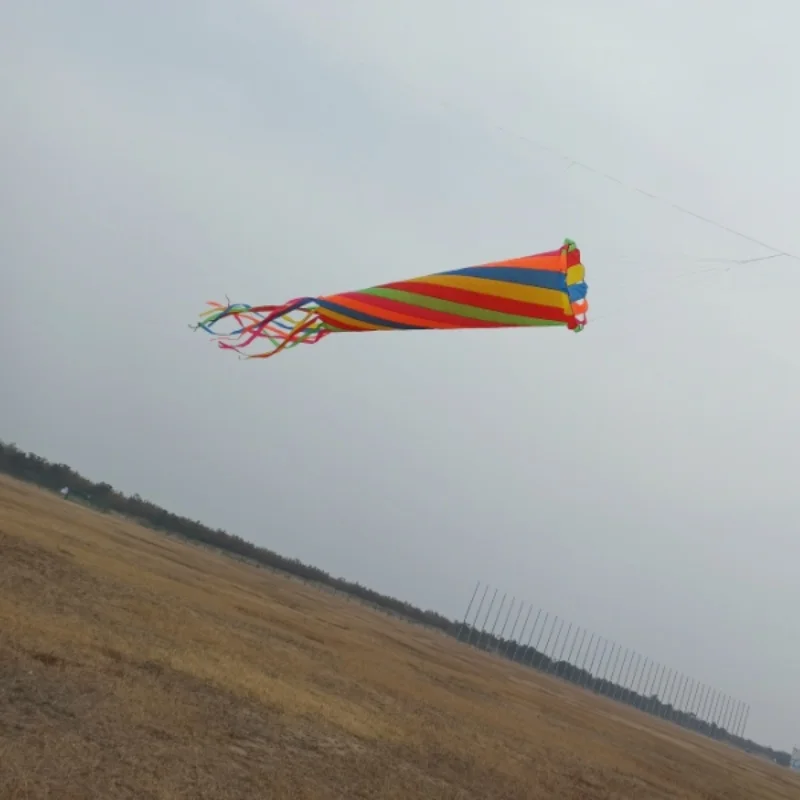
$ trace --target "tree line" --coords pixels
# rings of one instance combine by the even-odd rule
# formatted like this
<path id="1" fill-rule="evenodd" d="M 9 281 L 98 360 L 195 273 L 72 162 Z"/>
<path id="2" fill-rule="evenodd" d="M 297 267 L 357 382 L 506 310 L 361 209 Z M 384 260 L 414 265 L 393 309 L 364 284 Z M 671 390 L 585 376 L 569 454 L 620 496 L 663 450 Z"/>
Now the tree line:
<path id="1" fill-rule="evenodd" d="M 0 441 L 0 472 L 53 491 L 68 489 L 70 498 L 78 499 L 100 511 L 117 513 L 151 528 L 178 536 L 192 542 L 205 545 L 353 597 L 378 608 L 465 641 L 472 646 L 537 670 L 554 674 L 562 679 L 719 740 L 723 740 L 788 767 L 792 758 L 789 754 L 734 736 L 717 726 L 664 703 L 655 695 L 646 697 L 610 681 L 593 676 L 586 670 L 563 660 L 556 660 L 533 647 L 500 638 L 452 620 L 433 610 L 423 610 L 412 604 L 378 592 L 355 582 L 333 576 L 321 569 L 281 555 L 267 548 L 258 546 L 224 530 L 210 528 L 202 523 L 170 512 L 136 494 L 126 495 L 105 482 L 93 482 L 63 463 L 54 463 L 39 455 L 24 451 L 14 444 Z"/>
<path id="2" fill-rule="evenodd" d="M 790 754 L 735 735 L 717 723 L 703 719 L 695 713 L 676 708 L 672 703 L 666 702 L 655 693 L 645 694 L 596 674 L 563 658 L 562 652 L 557 659 L 529 645 L 524 645 L 513 639 L 504 639 L 472 625 L 462 624 L 457 635 L 458 639 L 478 648 L 523 665 L 558 677 L 596 693 L 717 740 L 736 746 L 748 752 L 762 756 L 782 766 L 789 767 L 791 762 Z M 638 681 L 640 689 L 646 687 L 648 680 Z"/>

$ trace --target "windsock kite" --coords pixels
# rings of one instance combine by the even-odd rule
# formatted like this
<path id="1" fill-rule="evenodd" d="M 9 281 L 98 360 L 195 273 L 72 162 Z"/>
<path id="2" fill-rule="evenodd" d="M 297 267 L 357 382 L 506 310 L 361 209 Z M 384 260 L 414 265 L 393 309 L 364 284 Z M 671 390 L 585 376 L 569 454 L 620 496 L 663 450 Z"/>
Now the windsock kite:
<path id="1" fill-rule="evenodd" d="M 280 305 L 257 305 L 208 303 L 212 308 L 204 313 L 196 326 L 215 336 L 220 347 L 241 353 L 250 358 L 266 358 L 300 344 L 314 344 L 333 333 L 359 332 L 561 326 L 580 332 L 586 324 L 588 308 L 585 272 L 578 247 L 568 238 L 558 250 L 438 273 L 403 281 L 388 283 L 362 290 L 318 297 L 301 297 Z M 231 317 L 239 327 L 226 333 L 218 333 L 214 326 Z M 252 354 L 242 352 L 259 341 L 269 347 L 266 351 Z"/>

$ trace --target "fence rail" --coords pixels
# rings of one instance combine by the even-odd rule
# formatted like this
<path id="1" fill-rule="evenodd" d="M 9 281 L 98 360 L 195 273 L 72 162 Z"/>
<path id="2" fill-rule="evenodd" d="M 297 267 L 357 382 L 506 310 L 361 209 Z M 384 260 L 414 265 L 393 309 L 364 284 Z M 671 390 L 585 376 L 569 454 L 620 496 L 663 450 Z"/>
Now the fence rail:
<path id="1" fill-rule="evenodd" d="M 649 714 L 716 739 L 744 745 L 750 707 L 747 703 L 632 649 L 539 608 L 534 615 L 534 606 L 512 596 L 510 604 L 506 607 L 507 593 L 503 593 L 499 606 L 494 612 L 498 590 L 480 582 L 476 584 L 456 634 L 457 641 L 567 681 Z M 512 616 L 514 620 L 507 639 L 505 634 Z M 524 621 L 517 634 L 517 628 L 524 611 Z M 487 595 L 491 598 L 484 612 Z"/>

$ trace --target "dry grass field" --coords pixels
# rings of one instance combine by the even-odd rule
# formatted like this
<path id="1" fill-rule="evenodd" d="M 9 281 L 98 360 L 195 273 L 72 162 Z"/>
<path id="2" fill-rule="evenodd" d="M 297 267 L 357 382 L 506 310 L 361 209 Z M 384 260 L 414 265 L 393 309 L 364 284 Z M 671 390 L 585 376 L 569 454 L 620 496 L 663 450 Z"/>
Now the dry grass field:
<path id="1" fill-rule="evenodd" d="M 51 798 L 55 800 L 216 798 L 467 799 L 584 799 L 799 800 L 800 781 L 787 771 L 494 658 L 340 598 L 87 509 L 0 476 L 0 799 Z"/>

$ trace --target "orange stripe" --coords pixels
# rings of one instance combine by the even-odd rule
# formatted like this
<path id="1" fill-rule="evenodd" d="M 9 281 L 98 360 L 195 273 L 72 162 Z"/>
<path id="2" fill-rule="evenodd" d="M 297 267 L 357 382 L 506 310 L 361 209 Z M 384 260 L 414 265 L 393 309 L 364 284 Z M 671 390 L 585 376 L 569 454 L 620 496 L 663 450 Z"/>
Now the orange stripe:
<path id="1" fill-rule="evenodd" d="M 478 266 L 495 267 L 506 267 L 523 268 L 546 271 L 561 272 L 565 271 L 565 264 L 562 258 L 562 250 L 550 251 L 552 252 L 531 255 L 513 259 L 486 263 Z"/>
<path id="2" fill-rule="evenodd" d="M 580 251 L 577 247 L 571 250 L 563 247 L 560 249 L 513 259 L 486 263 L 478 266 L 495 267 L 510 267 L 536 269 L 545 271 L 564 272 L 570 267 L 580 263 L 581 255 Z"/>

